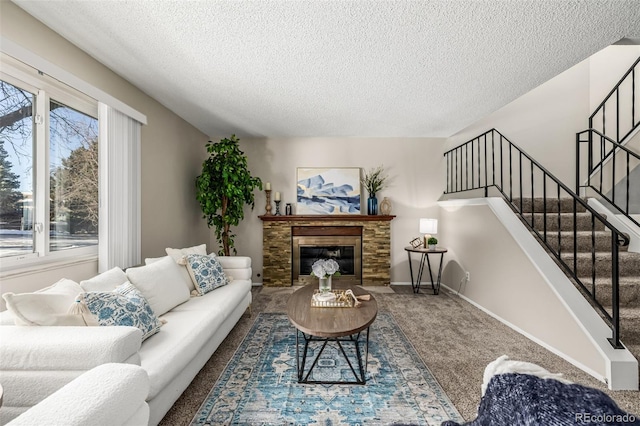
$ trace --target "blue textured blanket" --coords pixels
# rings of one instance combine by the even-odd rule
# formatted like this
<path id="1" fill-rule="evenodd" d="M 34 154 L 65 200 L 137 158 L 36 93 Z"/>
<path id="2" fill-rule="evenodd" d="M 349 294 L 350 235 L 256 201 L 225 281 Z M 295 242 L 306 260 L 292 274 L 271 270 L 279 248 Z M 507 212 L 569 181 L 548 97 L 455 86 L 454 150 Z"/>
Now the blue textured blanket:
<path id="1" fill-rule="evenodd" d="M 553 379 L 542 379 L 535 376 L 523 374 L 503 374 L 494 376 L 490 381 L 486 393 L 482 398 L 478 410 L 478 418 L 463 425 L 512 426 L 518 425 L 545 426 L 585 425 L 596 426 L 609 425 L 640 426 L 640 418 L 621 410 L 609 396 L 599 390 L 576 384 L 565 384 Z M 444 421 L 441 426 L 460 426 L 460 424 L 452 421 Z"/>

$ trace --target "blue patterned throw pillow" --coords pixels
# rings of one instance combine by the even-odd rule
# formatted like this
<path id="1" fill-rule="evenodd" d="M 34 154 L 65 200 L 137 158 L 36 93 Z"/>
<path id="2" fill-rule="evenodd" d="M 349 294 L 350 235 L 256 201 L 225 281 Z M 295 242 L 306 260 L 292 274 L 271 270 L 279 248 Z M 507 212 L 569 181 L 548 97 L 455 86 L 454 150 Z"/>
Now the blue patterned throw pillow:
<path id="1" fill-rule="evenodd" d="M 127 282 L 117 287 L 113 292 L 87 292 L 82 295 L 86 306 L 91 313 L 95 318 L 100 326 L 133 326 L 139 328 L 143 333 L 143 341 L 160 330 L 161 323 L 144 297 L 131 283 Z"/>
<path id="2" fill-rule="evenodd" d="M 229 283 L 229 282 L 220 263 L 214 256 L 210 256 L 195 254 L 190 254 L 185 256 L 188 270 L 191 277 L 195 284 L 195 287 L 199 295 L 203 295 Z"/>

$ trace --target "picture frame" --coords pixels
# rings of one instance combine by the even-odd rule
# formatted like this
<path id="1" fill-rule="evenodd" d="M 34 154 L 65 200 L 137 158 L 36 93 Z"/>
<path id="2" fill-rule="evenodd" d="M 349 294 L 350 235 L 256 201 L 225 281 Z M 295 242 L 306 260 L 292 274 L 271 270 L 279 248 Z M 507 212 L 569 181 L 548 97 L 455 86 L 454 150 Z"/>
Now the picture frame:
<path id="1" fill-rule="evenodd" d="M 419 237 L 417 237 L 412 240 L 411 239 L 410 245 L 415 249 L 420 248 L 423 244 L 423 239 Z"/>
<path id="2" fill-rule="evenodd" d="M 299 167 L 296 171 L 297 195 L 296 214 L 323 215 L 361 214 L 361 193 L 360 178 L 361 168 Z"/>

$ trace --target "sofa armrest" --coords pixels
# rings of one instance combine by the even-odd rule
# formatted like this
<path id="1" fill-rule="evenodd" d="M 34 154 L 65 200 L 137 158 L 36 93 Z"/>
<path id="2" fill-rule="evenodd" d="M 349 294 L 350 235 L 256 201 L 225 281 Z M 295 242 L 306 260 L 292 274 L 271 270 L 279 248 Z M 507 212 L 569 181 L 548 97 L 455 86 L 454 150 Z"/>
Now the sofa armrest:
<path id="1" fill-rule="evenodd" d="M 223 269 L 251 269 L 251 258 L 246 256 L 217 256 L 217 260 L 218 259 Z"/>
<path id="2" fill-rule="evenodd" d="M 0 371 L 5 370 L 73 370 L 77 371 L 88 370 L 99 365 L 112 362 L 125 362 L 137 354 L 141 346 L 142 338 L 142 333 L 137 327 L 112 327 L 38 326 L 0 326 Z"/>
<path id="3" fill-rule="evenodd" d="M 149 417 L 149 407 L 145 401 L 149 392 L 149 380 L 146 372 L 140 366 L 110 363 L 99 366 L 83 374 L 13 420 L 8 424 L 12 426 L 29 425 L 57 425 L 63 423 L 68 426 L 97 425 L 147 425 Z"/>
<path id="4" fill-rule="evenodd" d="M 246 280 L 251 282 L 252 278 L 251 258 L 244 256 L 217 256 L 218 259 L 226 275 L 233 278 L 233 281 L 242 281 Z"/>

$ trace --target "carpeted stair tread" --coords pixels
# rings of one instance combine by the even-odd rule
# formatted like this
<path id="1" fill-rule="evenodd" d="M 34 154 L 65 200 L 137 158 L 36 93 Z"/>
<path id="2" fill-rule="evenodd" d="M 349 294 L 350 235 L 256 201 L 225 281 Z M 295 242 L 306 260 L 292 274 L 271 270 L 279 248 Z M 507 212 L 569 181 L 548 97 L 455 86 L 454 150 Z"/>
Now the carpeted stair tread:
<path id="1" fill-rule="evenodd" d="M 621 307 L 631 307 L 640 306 L 640 278 L 633 276 L 631 277 L 620 277 L 619 282 L 619 298 Z M 604 306 L 610 306 L 612 298 L 612 282 L 611 277 L 596 277 L 596 299 Z M 590 286 L 591 281 L 591 277 L 581 277 L 581 280 L 585 285 Z"/>
<path id="2" fill-rule="evenodd" d="M 595 236 L 595 248 L 596 252 L 610 251 L 611 247 L 611 233 L 607 231 L 596 231 L 592 233 L 591 231 L 577 231 L 575 236 L 577 237 L 577 251 L 591 253 L 593 243 L 593 239 Z M 574 231 L 560 231 L 560 241 L 562 251 L 569 251 L 573 252 L 574 248 Z M 547 243 L 556 250 L 558 250 L 558 231 L 554 232 L 547 232 Z M 628 246 L 619 246 L 619 252 L 628 251 Z"/>
<path id="3" fill-rule="evenodd" d="M 560 201 L 556 198 L 548 198 L 546 202 L 546 212 L 574 212 L 574 198 L 560 198 Z M 522 201 L 522 212 L 531 212 L 533 207 L 533 212 L 545 212 L 545 203 L 543 198 L 534 198 L 532 203 L 532 198 L 524 198 Z M 519 210 L 520 208 L 520 198 L 514 198 L 512 203 L 515 208 Z M 585 212 L 586 208 L 579 203 L 576 203 L 576 212 Z"/>
<path id="4" fill-rule="evenodd" d="M 572 231 L 574 228 L 574 213 L 549 213 L 546 215 L 547 231 L 558 231 L 559 226 L 562 231 Z M 579 231 L 591 231 L 592 227 L 592 214 L 584 212 L 586 213 L 577 213 L 575 218 Z M 533 213 L 533 224 L 534 228 L 538 229 L 542 232 L 544 229 L 544 219 L 545 215 L 542 213 Z M 593 225 L 595 231 L 604 231 L 605 227 L 603 222 L 596 220 Z M 528 223 L 532 223 L 532 213 L 525 213 L 523 216 Z"/>
<path id="5" fill-rule="evenodd" d="M 623 309 L 620 309 L 621 339 L 623 342 L 636 345 L 640 344 L 640 307 L 627 307 Z M 634 353 L 636 358 L 640 357 L 640 353 Z"/>
<path id="6" fill-rule="evenodd" d="M 640 269 L 640 253 L 627 252 L 621 251 L 619 254 L 619 272 L 620 276 L 638 276 Z M 595 266 L 597 277 L 603 277 L 610 276 L 612 264 L 612 254 L 605 252 L 597 252 Z M 577 276 L 590 276 L 592 268 L 592 254 L 588 252 L 586 253 L 577 253 Z M 571 252 L 563 252 L 561 256 L 564 262 L 571 266 L 573 265 L 574 254 Z"/>

